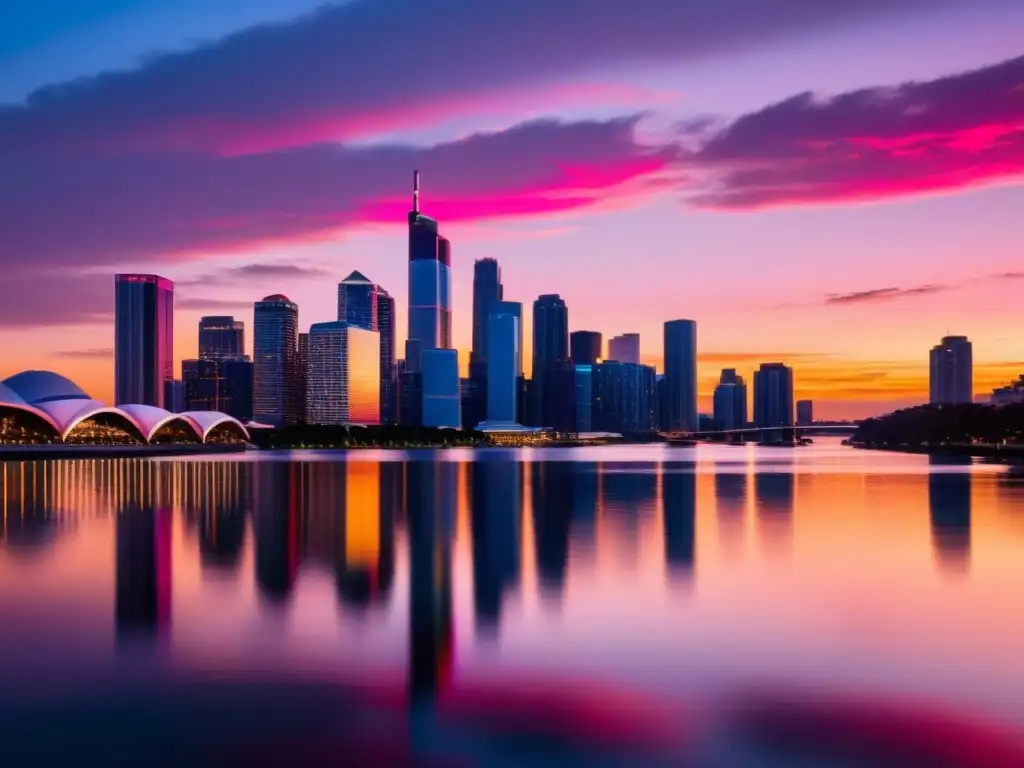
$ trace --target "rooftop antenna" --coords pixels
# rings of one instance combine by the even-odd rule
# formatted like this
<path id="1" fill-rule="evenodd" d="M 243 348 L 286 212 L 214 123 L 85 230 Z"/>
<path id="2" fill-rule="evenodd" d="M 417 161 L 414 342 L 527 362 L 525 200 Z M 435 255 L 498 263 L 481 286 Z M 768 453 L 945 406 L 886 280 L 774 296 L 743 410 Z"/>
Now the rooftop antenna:
<path id="1" fill-rule="evenodd" d="M 420 184 L 419 183 L 419 171 L 414 169 L 413 178 L 413 205 L 412 209 L 414 213 L 419 213 Z"/>

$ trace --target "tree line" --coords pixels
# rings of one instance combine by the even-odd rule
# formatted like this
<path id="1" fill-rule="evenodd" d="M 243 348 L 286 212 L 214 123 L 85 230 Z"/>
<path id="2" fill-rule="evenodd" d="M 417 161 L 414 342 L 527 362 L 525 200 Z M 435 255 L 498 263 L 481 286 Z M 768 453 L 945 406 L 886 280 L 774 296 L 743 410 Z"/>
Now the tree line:
<path id="1" fill-rule="evenodd" d="M 926 405 L 900 410 L 881 417 L 867 419 L 861 423 L 851 440 L 853 444 L 869 447 L 913 447 L 975 443 L 995 445 L 1024 445 L 1024 404 L 1011 404 L 997 407 L 983 404 L 958 404 L 954 405 Z"/>

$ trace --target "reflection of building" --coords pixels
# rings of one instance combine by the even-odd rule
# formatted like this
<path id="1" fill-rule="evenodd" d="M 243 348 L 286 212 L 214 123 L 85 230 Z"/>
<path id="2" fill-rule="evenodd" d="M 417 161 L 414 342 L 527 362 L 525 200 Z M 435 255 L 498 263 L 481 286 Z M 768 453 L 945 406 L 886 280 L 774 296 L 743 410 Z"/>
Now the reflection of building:
<path id="1" fill-rule="evenodd" d="M 394 492 L 402 483 L 394 470 L 401 469 L 401 464 L 352 461 L 345 465 L 345 498 L 343 507 L 336 511 L 344 517 L 340 527 L 335 560 L 335 576 L 339 596 L 347 606 L 363 609 L 389 594 L 394 571 Z"/>
<path id="2" fill-rule="evenodd" d="M 471 466 L 466 481 L 470 483 L 474 590 L 474 603 L 477 628 L 497 627 L 500 622 L 502 603 L 505 592 L 519 584 L 520 570 L 522 496 L 522 464 L 516 461 L 475 461 Z"/>
<path id="3" fill-rule="evenodd" d="M 937 562 L 942 570 L 952 573 L 967 572 L 970 562 L 971 530 L 971 507 L 972 477 L 969 470 L 957 471 L 959 467 L 969 467 L 971 460 L 942 457 L 930 457 L 931 471 L 928 477 L 928 495 L 933 548 Z"/>
<path id="4" fill-rule="evenodd" d="M 788 541 L 791 535 L 794 494 L 794 476 L 789 470 L 777 473 L 757 472 L 754 476 L 754 488 L 759 538 L 766 544 L 776 544 Z"/>
<path id="5" fill-rule="evenodd" d="M 661 466 L 662 496 L 666 562 L 670 578 L 690 579 L 693 573 L 695 556 L 696 494 L 696 478 L 694 463 L 675 463 Z"/>
<path id="6" fill-rule="evenodd" d="M 973 355 L 971 342 L 965 336 L 947 336 L 942 339 L 939 345 L 932 348 L 930 354 L 930 402 L 934 404 L 948 404 L 971 403 L 973 399 Z"/>
<path id="7" fill-rule="evenodd" d="M 291 595 L 299 564 L 300 517 L 299 486 L 299 465 L 281 462 L 267 462 L 254 466 L 254 520 L 256 582 L 261 594 L 272 601 L 284 601 Z"/>
<path id="8" fill-rule="evenodd" d="M 640 338 L 638 333 L 628 333 L 611 338 L 608 343 L 608 349 L 607 360 L 640 365 Z"/>
<path id="9" fill-rule="evenodd" d="M 738 375 L 734 369 L 724 369 L 721 374 L 720 381 L 715 390 L 713 400 L 715 428 L 722 430 L 742 429 L 746 427 L 747 421 L 747 388 L 743 377 Z"/>
<path id="10" fill-rule="evenodd" d="M 353 326 L 345 322 L 327 322 L 312 325 L 309 336 L 308 367 L 306 382 L 306 418 L 309 424 L 335 425 L 356 424 L 380 424 L 380 392 L 379 337 L 376 332 Z"/>
<path id="11" fill-rule="evenodd" d="M 602 333 L 584 330 L 570 333 L 570 356 L 576 366 L 584 365 L 593 366 L 603 359 Z"/>
<path id="12" fill-rule="evenodd" d="M 697 429 L 697 369 L 696 324 L 693 320 L 675 320 L 664 323 L 664 377 L 663 381 L 664 403 L 661 409 L 662 427 L 668 431 L 692 431 Z"/>
<path id="13" fill-rule="evenodd" d="M 542 592 L 560 600 L 564 589 L 568 560 L 572 511 L 573 477 L 574 468 L 571 462 L 534 462 L 530 465 L 531 475 L 531 499 L 537 569 Z"/>
<path id="14" fill-rule="evenodd" d="M 165 408 L 164 401 L 168 383 L 174 381 L 173 326 L 173 305 L 174 287 L 171 281 L 155 275 L 119 274 L 115 276 L 115 405 L 132 403 Z"/>
<path id="15" fill-rule="evenodd" d="M 429 699 L 448 686 L 451 674 L 453 629 L 451 567 L 451 538 L 454 526 L 458 465 L 450 462 L 411 461 L 405 465 L 406 477 L 406 515 L 410 553 L 410 691 L 414 700 Z"/>
<path id="16" fill-rule="evenodd" d="M 234 572 L 239 566 L 244 545 L 247 505 L 249 498 L 251 464 L 239 462 L 220 462 L 207 464 L 190 464 L 197 470 L 182 477 L 183 493 L 186 511 L 196 513 L 198 520 L 199 553 L 201 566 L 206 569 Z"/>
<path id="17" fill-rule="evenodd" d="M 236 321 L 232 316 L 207 316 L 200 318 L 198 326 L 198 358 L 202 360 L 214 360 L 237 359 L 245 357 L 244 325 L 243 321 Z"/>
<path id="18" fill-rule="evenodd" d="M 116 602 L 115 612 L 118 638 L 122 640 L 131 638 L 137 635 L 153 637 L 167 630 L 170 621 L 171 601 L 171 577 L 172 514 L 170 509 L 162 507 L 150 508 L 128 503 L 118 511 L 116 519 Z"/>
<path id="19" fill-rule="evenodd" d="M 606 462 L 601 466 L 600 481 L 600 497 L 603 516 L 616 524 L 624 552 L 632 559 L 638 560 L 640 555 L 640 532 L 644 520 L 652 520 L 657 513 L 658 476 L 655 465 L 647 464 L 641 467 L 635 465 Z"/>
<path id="20" fill-rule="evenodd" d="M 742 541 L 744 520 L 746 512 L 747 496 L 747 478 L 745 474 L 737 472 L 730 472 L 728 464 L 716 465 L 714 484 L 718 527 L 723 540 L 730 545 L 737 545 Z"/>
<path id="21" fill-rule="evenodd" d="M 296 364 L 298 325 L 298 306 L 282 294 L 274 294 L 254 304 L 254 421 L 277 426 L 283 426 L 292 414 L 287 411 L 299 404 L 290 402 Z"/>
<path id="22" fill-rule="evenodd" d="M 792 369 L 781 363 L 763 363 L 754 374 L 754 425 L 761 428 L 784 427 L 794 426 L 793 373 Z"/>

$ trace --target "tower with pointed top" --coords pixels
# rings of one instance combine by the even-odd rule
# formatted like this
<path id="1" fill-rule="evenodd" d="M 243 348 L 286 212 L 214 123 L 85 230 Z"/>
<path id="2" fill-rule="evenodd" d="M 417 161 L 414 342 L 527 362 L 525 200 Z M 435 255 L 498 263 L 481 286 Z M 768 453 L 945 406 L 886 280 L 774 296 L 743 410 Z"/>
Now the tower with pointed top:
<path id="1" fill-rule="evenodd" d="M 359 271 L 354 271 L 338 284 L 337 305 L 337 320 L 355 327 L 378 332 L 380 345 L 380 419 L 382 423 L 392 423 L 397 420 L 397 405 L 395 391 L 395 349 L 394 300 L 383 287 L 374 283 Z"/>

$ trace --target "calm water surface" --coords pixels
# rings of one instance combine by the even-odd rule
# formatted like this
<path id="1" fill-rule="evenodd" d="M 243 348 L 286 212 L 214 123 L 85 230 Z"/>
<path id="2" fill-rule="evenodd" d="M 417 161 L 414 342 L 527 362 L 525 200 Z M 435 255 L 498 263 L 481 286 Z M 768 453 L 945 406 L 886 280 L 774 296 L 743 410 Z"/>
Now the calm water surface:
<path id="1" fill-rule="evenodd" d="M 230 764 L 279 756 L 283 764 L 603 764 L 811 765 L 910 764 L 902 750 L 934 747 L 932 733 L 957 731 L 948 747 L 973 764 L 1005 764 L 1024 730 L 1024 475 L 1008 467 L 851 450 L 827 439 L 803 449 L 645 446 L 531 450 L 249 453 L 222 459 L 0 463 L 3 508 L 0 554 L 0 762 L 26 763 L 94 754 L 148 762 Z"/>

